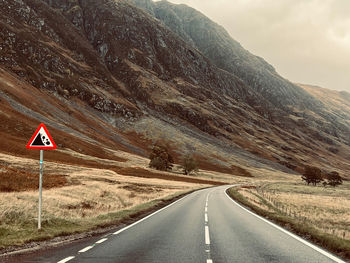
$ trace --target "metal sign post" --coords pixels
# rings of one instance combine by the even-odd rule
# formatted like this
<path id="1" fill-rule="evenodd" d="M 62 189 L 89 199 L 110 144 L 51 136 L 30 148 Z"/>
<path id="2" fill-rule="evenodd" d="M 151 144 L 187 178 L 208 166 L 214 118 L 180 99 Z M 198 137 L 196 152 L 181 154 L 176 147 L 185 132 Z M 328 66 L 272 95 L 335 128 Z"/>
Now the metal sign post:
<path id="1" fill-rule="evenodd" d="M 40 231 L 41 227 L 41 221 L 42 203 L 42 191 L 43 173 L 43 154 L 44 150 L 40 150 L 40 167 L 39 184 L 39 200 L 38 217 L 38 228 Z"/>
<path id="2" fill-rule="evenodd" d="M 43 123 L 41 123 L 36 131 L 30 140 L 27 145 L 27 149 L 40 149 L 40 165 L 39 186 L 39 196 L 38 217 L 38 229 L 40 230 L 41 228 L 42 204 L 42 195 L 43 173 L 43 157 L 44 149 L 56 149 L 56 145 L 53 140 L 51 136 Z"/>

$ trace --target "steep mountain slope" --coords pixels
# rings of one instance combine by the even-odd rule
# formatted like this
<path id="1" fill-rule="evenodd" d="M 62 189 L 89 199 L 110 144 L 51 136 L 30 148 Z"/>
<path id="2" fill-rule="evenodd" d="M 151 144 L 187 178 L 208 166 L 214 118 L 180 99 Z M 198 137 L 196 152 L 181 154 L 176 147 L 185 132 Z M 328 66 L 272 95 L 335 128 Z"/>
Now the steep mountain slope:
<path id="1" fill-rule="evenodd" d="M 326 169 L 348 170 L 346 155 L 336 155 L 334 148 L 347 150 L 350 143 L 350 127 L 343 117 L 336 118 L 325 103 L 280 77 L 270 65 L 246 51 L 221 28 L 191 8 L 172 5 L 166 2 L 107 0 L 2 0 L 0 4 L 0 82 L 1 86 L 0 95 L 2 100 L 0 117 L 5 129 L 13 137 L 6 139 L 19 147 L 18 141 L 24 142 L 38 121 L 48 123 L 60 136 L 61 147 L 92 155 L 106 152 L 105 148 L 113 148 L 147 155 L 147 146 L 142 138 L 152 139 L 157 131 L 174 142 L 179 154 L 181 149 L 195 150 L 202 155 L 210 155 L 211 162 L 229 167 L 237 163 L 244 166 L 284 169 L 280 164 L 298 170 L 311 162 L 320 164 Z M 0 150 L 19 154 L 19 150 L 2 142 Z M 139 9 L 135 4 L 145 8 L 150 14 Z M 21 155 L 32 154 L 20 150 Z M 151 15 L 161 19 L 163 23 Z"/>
<path id="2" fill-rule="evenodd" d="M 185 40 L 189 44 L 196 48 L 212 61 L 218 67 L 237 76 L 246 84 L 251 87 L 277 106 L 282 107 L 286 105 L 300 105 L 305 106 L 308 104 L 313 103 L 315 107 L 323 105 L 306 92 L 278 75 L 273 67 L 261 58 L 251 54 L 229 35 L 226 30 L 196 10 L 185 5 L 176 5 L 166 1 L 153 2 L 152 0 L 129 0 L 134 4 L 144 9 L 162 21 L 167 26 Z M 301 100 L 301 96 L 304 96 L 304 100 Z"/>
<path id="3" fill-rule="evenodd" d="M 326 107 L 325 109 L 329 111 L 333 114 L 338 116 L 338 121 L 344 120 L 349 123 L 350 117 L 350 93 L 345 91 L 339 91 L 331 90 L 315 86 L 302 84 L 297 84 L 309 93 L 321 101 Z"/>

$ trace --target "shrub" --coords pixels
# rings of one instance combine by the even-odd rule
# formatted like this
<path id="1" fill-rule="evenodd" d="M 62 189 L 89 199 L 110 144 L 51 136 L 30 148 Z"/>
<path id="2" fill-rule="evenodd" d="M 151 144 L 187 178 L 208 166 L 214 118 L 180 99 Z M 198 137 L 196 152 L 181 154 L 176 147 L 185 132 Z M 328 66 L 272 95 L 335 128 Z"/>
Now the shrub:
<path id="1" fill-rule="evenodd" d="M 184 174 L 187 175 L 191 173 L 193 171 L 198 171 L 198 165 L 197 161 L 193 155 L 191 154 L 186 154 L 183 159 L 182 162 L 182 166 Z"/>
<path id="2" fill-rule="evenodd" d="M 328 185 L 335 187 L 342 184 L 343 182 L 341 177 L 338 172 L 334 171 L 330 173 L 328 173 L 326 179 L 327 177 Z"/>
<path id="3" fill-rule="evenodd" d="M 306 165 L 305 170 L 302 176 L 302 180 L 303 180 L 309 185 L 310 183 L 315 186 L 322 181 L 323 181 L 322 173 L 320 169 L 316 167 L 311 166 L 307 166 Z"/>
<path id="4" fill-rule="evenodd" d="M 170 147 L 169 143 L 158 141 L 153 146 L 150 155 L 150 161 L 149 166 L 158 170 L 166 171 L 167 170 L 171 170 L 173 166 L 174 159 L 170 153 Z"/>

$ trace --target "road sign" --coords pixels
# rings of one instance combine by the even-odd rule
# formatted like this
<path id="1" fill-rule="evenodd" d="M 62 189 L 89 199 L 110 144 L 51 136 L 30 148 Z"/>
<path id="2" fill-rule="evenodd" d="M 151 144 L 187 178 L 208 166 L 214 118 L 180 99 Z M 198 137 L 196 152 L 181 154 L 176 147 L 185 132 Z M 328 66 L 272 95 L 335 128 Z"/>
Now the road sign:
<path id="1" fill-rule="evenodd" d="M 41 123 L 27 145 L 27 149 L 40 149 L 40 165 L 39 186 L 39 197 L 38 218 L 38 228 L 40 231 L 41 227 L 41 222 L 42 202 L 42 193 L 43 171 L 43 150 L 46 149 L 56 149 L 56 145 L 53 140 L 47 129 L 43 123 Z"/>
<path id="2" fill-rule="evenodd" d="M 26 147 L 28 148 L 26 149 L 56 149 L 56 145 L 53 140 L 46 127 L 42 122 L 28 143 Z"/>

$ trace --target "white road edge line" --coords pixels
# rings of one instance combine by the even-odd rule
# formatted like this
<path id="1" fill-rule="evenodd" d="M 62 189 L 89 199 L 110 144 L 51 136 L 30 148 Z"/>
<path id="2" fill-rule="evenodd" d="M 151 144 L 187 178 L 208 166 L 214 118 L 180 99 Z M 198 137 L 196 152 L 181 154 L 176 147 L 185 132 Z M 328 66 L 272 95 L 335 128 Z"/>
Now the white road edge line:
<path id="1" fill-rule="evenodd" d="M 174 202 L 159 210 L 158 210 L 151 214 L 130 225 L 123 228 L 113 233 L 113 235 L 117 235 L 134 226 L 144 221 L 153 216 L 170 207 L 181 201 L 186 198 L 192 194 L 189 194 Z M 202 190 L 198 190 L 200 191 L 196 191 L 197 193 Z"/>
<path id="2" fill-rule="evenodd" d="M 256 217 L 272 226 L 286 234 L 292 237 L 302 243 L 317 251 L 318 252 L 331 259 L 338 263 L 348 263 L 322 249 L 300 237 L 288 231 L 281 227 L 262 217 L 250 211 L 235 201 L 230 197 L 228 195 L 226 191 L 230 188 L 232 187 L 232 186 L 224 190 L 226 197 L 242 209 Z"/>
<path id="3" fill-rule="evenodd" d="M 72 257 L 68 257 L 56 263 L 65 263 L 75 258 L 74 256 L 70 256 Z"/>
<path id="4" fill-rule="evenodd" d="M 94 243 L 99 244 L 100 244 L 106 241 L 107 239 L 108 241 L 108 238 L 104 238 L 100 240 Z"/>
<path id="5" fill-rule="evenodd" d="M 206 245 L 210 245 L 210 240 L 209 231 L 209 227 L 207 226 L 205 226 L 205 241 Z"/>
<path id="6" fill-rule="evenodd" d="M 89 246 L 87 247 L 86 247 L 78 251 L 78 253 L 83 253 L 93 248 L 93 246 Z"/>

